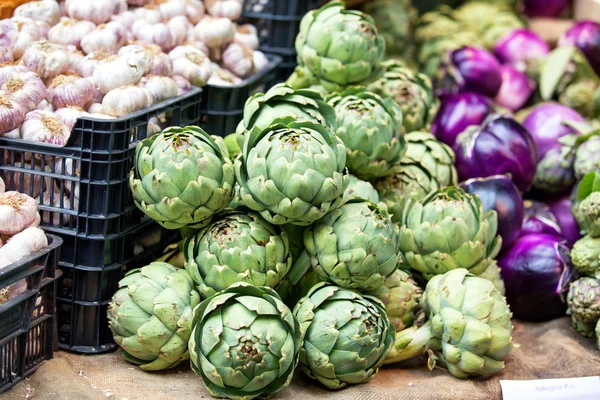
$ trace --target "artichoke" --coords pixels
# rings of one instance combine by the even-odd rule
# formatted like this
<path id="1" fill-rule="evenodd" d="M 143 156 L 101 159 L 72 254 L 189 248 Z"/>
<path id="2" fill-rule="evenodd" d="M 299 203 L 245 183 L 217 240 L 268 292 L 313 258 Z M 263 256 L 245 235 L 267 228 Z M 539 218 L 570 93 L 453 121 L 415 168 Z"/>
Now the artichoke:
<path id="1" fill-rule="evenodd" d="M 287 305 L 292 308 L 297 304 L 299 300 L 305 296 L 314 285 L 324 281 L 311 266 L 310 256 L 304 251 L 297 260 L 295 258 L 293 266 L 277 288 L 278 293 L 285 303 Z"/>
<path id="2" fill-rule="evenodd" d="M 305 119 L 327 127 L 335 131 L 337 127 L 335 111 L 323 98 L 320 94 L 314 91 L 305 89 L 299 89 L 295 90 L 285 84 L 281 83 L 274 86 L 265 93 L 259 93 L 254 95 L 247 100 L 244 109 L 244 114 L 243 119 L 238 126 L 236 131 L 238 135 L 242 135 L 256 127 L 263 129 L 267 128 L 276 118 L 290 116 Z M 243 137 L 240 146 L 243 146 Z"/>
<path id="3" fill-rule="evenodd" d="M 406 153 L 402 161 L 403 164 L 414 163 L 419 164 L 427 170 L 439 183 L 442 187 L 446 186 L 457 185 L 458 181 L 458 175 L 455 166 L 455 156 L 453 151 L 450 147 L 436 139 L 431 133 L 421 132 L 412 132 L 406 135 L 407 147 Z"/>
<path id="4" fill-rule="evenodd" d="M 288 79 L 288 84 L 295 88 L 305 87 L 307 82 L 314 81 L 330 93 L 338 91 L 344 87 L 368 82 L 377 78 L 381 72 L 380 65 L 383 59 L 385 51 L 385 40 L 379 34 L 372 18 L 360 11 L 346 10 L 343 1 L 331 1 L 319 9 L 311 11 L 303 17 L 295 45 L 299 70 Z"/>
<path id="5" fill-rule="evenodd" d="M 494 286 L 499 293 L 504 296 L 506 291 L 504 282 L 501 276 L 501 271 L 496 261 L 492 259 L 488 265 L 488 266 L 484 272 L 478 275 L 478 277 L 488 280 L 494 284 Z"/>
<path id="6" fill-rule="evenodd" d="M 238 142 L 244 139 L 243 138 L 242 136 L 241 140 L 239 135 L 235 133 L 227 135 L 224 139 L 224 141 L 228 150 L 229 155 L 231 159 L 235 159 L 240 153 L 241 149 Z"/>
<path id="7" fill-rule="evenodd" d="M 392 223 L 390 216 L 384 208 L 362 199 L 353 199 L 328 214 L 305 231 L 304 238 L 305 249 L 310 257 L 312 266 L 320 277 L 345 288 L 363 290 L 375 290 L 384 284 L 386 278 L 394 272 L 398 264 L 398 227 Z"/>
<path id="8" fill-rule="evenodd" d="M 567 86 L 559 96 L 559 102 L 564 105 L 569 107 L 575 110 L 583 116 L 590 119 L 595 118 L 600 115 L 600 89 L 597 82 L 587 80 L 583 80 Z"/>
<path id="9" fill-rule="evenodd" d="M 399 105 L 402 112 L 403 124 L 403 133 L 423 130 L 430 131 L 432 122 L 436 115 L 440 105 L 438 98 L 434 95 L 431 81 L 428 76 L 413 71 L 402 62 L 397 60 L 390 60 L 383 64 L 385 71 L 381 78 L 380 78 L 368 86 L 369 90 L 378 94 L 383 97 L 389 96 Z"/>
<path id="10" fill-rule="evenodd" d="M 600 136 L 594 135 L 579 145 L 576 152 L 574 165 L 575 175 L 578 180 L 580 180 L 587 174 L 591 172 L 596 172 L 600 173 Z"/>
<path id="11" fill-rule="evenodd" d="M 248 400 L 258 397 L 269 397 L 290 384 L 298 359 L 298 355 L 302 342 L 299 324 L 288 307 L 283 304 L 275 291 L 266 287 L 256 287 L 243 283 L 236 283 L 227 289 L 204 301 L 194 310 L 194 327 L 189 344 L 192 369 L 201 377 L 204 384 L 213 396 L 239 400 Z"/>
<path id="12" fill-rule="evenodd" d="M 302 300 L 294 307 L 294 315 L 298 320 L 303 336 L 303 342 L 300 352 L 300 361 L 302 369 L 307 376 L 320 382 L 331 389 L 338 389 L 348 385 L 364 383 L 375 375 L 394 340 L 394 329 L 387 318 L 383 304 L 374 297 L 362 295 L 353 291 L 323 283 L 314 286 Z"/>
<path id="13" fill-rule="evenodd" d="M 365 3 L 361 10 L 372 17 L 381 35 L 384 39 L 386 43 L 386 55 L 403 57 L 410 56 L 411 51 L 412 33 L 412 28 L 416 19 L 418 14 L 416 9 L 412 6 L 412 0 L 373 0 Z"/>
<path id="14" fill-rule="evenodd" d="M 466 193 L 462 188 L 449 187 L 431 193 L 420 202 L 408 202 L 405 207 L 400 225 L 400 246 L 402 262 L 428 279 L 438 274 L 443 274 L 454 269 L 466 269 L 475 275 L 482 274 L 500 251 L 502 240 L 497 234 L 497 216 L 494 210 L 485 211 L 480 199 L 476 196 Z"/>
<path id="15" fill-rule="evenodd" d="M 235 161 L 235 171 L 240 187 L 240 196 L 244 204 L 251 209 L 257 211 L 269 222 L 279 225 L 289 223 L 304 226 L 309 225 L 341 205 L 349 177 L 345 175 L 346 149 L 342 142 L 329 128 L 309 121 L 288 117 L 273 121 L 273 125 L 263 130 L 257 127 L 245 135 L 245 140 L 241 155 Z"/>
<path id="16" fill-rule="evenodd" d="M 172 127 L 137 144 L 135 164 L 130 173 L 129 181 L 136 206 L 151 218 L 167 229 L 176 229 L 184 227 L 198 228 L 207 224 L 214 214 L 225 208 L 232 198 L 235 181 L 233 166 L 222 138 L 209 135 L 198 127 L 190 126 L 184 128 Z"/>
<path id="17" fill-rule="evenodd" d="M 428 363 L 431 369 L 438 360 L 452 375 L 458 378 L 467 378 L 471 376 L 482 376 L 494 374 L 504 368 L 503 359 L 511 352 L 513 345 L 511 335 L 512 330 L 511 313 L 505 299 L 488 280 L 473 276 L 464 269 L 457 269 L 442 275 L 437 275 L 429 281 L 420 301 L 420 306 L 429 320 L 421 327 L 414 326 L 397 333 L 394 345 L 386 357 L 385 364 L 395 363 L 433 351 Z"/>
<path id="18" fill-rule="evenodd" d="M 359 179 L 352 175 L 349 175 L 349 183 L 347 188 L 344 194 L 344 198 L 349 199 L 356 198 L 360 198 L 365 199 L 373 203 L 379 203 L 379 195 L 378 193 L 371 183 Z"/>
<path id="19" fill-rule="evenodd" d="M 412 326 L 415 320 L 417 312 L 419 311 L 419 301 L 423 291 L 407 272 L 397 269 L 391 276 L 387 278 L 383 286 L 374 291 L 367 292 L 368 295 L 378 298 L 385 306 L 387 316 L 397 332 Z"/>
<path id="20" fill-rule="evenodd" d="M 334 94 L 328 97 L 328 102 L 335 110 L 337 117 L 337 126 L 336 135 L 343 141 L 347 151 L 346 166 L 351 173 L 362 179 L 373 179 L 391 174 L 393 167 L 399 164 L 406 147 L 404 136 L 401 132 L 402 122 L 402 113 L 400 107 L 389 97 L 383 98 L 378 95 L 363 88 L 353 87 L 339 93 Z"/>
<path id="21" fill-rule="evenodd" d="M 182 248 L 183 243 L 182 242 L 178 243 L 174 243 L 169 245 L 163 249 L 163 254 L 155 261 L 160 261 L 168 263 L 177 268 L 184 268 L 185 261 L 185 257 Z"/>
<path id="22" fill-rule="evenodd" d="M 594 336 L 594 331 L 597 323 L 600 318 L 600 282 L 592 278 L 582 278 L 572 283 L 571 283 L 567 299 L 568 309 L 566 314 L 571 315 L 572 326 L 582 335 L 588 337 Z"/>
<path id="23" fill-rule="evenodd" d="M 186 262 L 185 267 L 198 285 L 198 289 L 202 296 L 209 297 L 237 282 L 244 282 L 256 286 L 267 286 L 273 288 L 277 286 L 292 266 L 292 258 L 290 254 L 290 244 L 287 232 L 280 227 L 271 225 L 258 214 L 250 212 L 231 212 L 223 215 L 218 220 L 214 220 L 210 225 L 187 238 L 186 243 Z"/>
<path id="24" fill-rule="evenodd" d="M 546 193 L 563 193 L 571 189 L 576 181 L 573 166 L 575 158 L 573 148 L 577 139 L 577 135 L 567 135 L 558 139 L 562 146 L 559 148 L 550 149 L 538 163 L 536 169 L 533 184 L 535 188 Z"/>
<path id="25" fill-rule="evenodd" d="M 585 199 L 584 199 L 579 202 L 577 211 L 575 216 L 581 229 L 587 232 L 591 237 L 600 237 L 600 191 L 590 193 Z"/>
<path id="26" fill-rule="evenodd" d="M 194 283 L 188 272 L 174 267 L 164 262 L 154 262 L 142 268 L 131 270 L 119 283 L 119 289 L 113 297 L 108 307 L 109 326 L 113 334 L 115 342 L 122 347 L 124 356 L 128 361 L 139 365 L 143 370 L 156 371 L 172 368 L 189 358 L 188 343 L 192 329 L 192 316 L 194 307 L 200 303 L 200 296 L 194 289 Z"/>
<path id="27" fill-rule="evenodd" d="M 431 192 L 440 188 L 441 185 L 421 164 L 412 164 L 402 164 L 393 175 L 384 178 L 376 181 L 374 185 L 379 194 L 380 200 L 386 204 L 389 212 L 392 216 L 392 221 L 396 223 L 401 222 L 405 203 L 409 201 L 418 201 L 424 198 Z"/>
<path id="28" fill-rule="evenodd" d="M 582 274 L 593 277 L 600 278 L 600 237 L 594 238 L 589 235 L 587 235 L 575 242 L 570 253 L 572 264 Z"/>

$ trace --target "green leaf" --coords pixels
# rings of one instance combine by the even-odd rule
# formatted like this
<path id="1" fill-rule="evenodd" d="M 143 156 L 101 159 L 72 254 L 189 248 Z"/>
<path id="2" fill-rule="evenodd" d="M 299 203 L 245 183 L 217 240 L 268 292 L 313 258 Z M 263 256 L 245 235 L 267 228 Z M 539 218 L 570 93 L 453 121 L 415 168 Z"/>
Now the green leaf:
<path id="1" fill-rule="evenodd" d="M 551 52 L 546 58 L 543 64 L 540 79 L 540 93 L 543 100 L 550 100 L 556 91 L 557 87 L 567 68 L 569 63 L 572 59 L 576 48 L 572 46 L 567 47 L 560 47 Z"/>
<path id="2" fill-rule="evenodd" d="M 579 184 L 577 196 L 579 201 L 581 201 L 588 197 L 591 193 L 595 192 L 600 191 L 600 174 L 595 172 L 591 172 L 586 174 Z"/>

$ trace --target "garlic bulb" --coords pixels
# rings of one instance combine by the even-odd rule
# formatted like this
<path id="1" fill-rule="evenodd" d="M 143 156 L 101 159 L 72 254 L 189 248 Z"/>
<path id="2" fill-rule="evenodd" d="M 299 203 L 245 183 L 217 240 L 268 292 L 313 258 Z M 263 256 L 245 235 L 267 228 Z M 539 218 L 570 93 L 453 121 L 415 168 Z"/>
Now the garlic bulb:
<path id="1" fill-rule="evenodd" d="M 183 44 L 187 46 L 192 46 L 196 48 L 202 52 L 204 54 L 210 54 L 210 50 L 208 46 L 204 43 L 200 41 L 193 39 L 192 41 L 188 40 Z"/>
<path id="2" fill-rule="evenodd" d="M 33 198 L 25 194 L 20 193 L 16 191 L 10 191 L 0 194 L 0 234 L 7 235 L 13 235 L 22 231 L 31 225 L 35 220 L 38 209 L 38 205 Z"/>
<path id="3" fill-rule="evenodd" d="M 234 36 L 234 40 L 245 45 L 249 48 L 253 50 L 257 50 L 260 44 L 258 36 L 257 28 L 250 24 L 245 24 L 237 27 L 237 30 Z"/>
<path id="4" fill-rule="evenodd" d="M 187 20 L 186 11 L 186 0 L 163 0 L 158 4 L 158 8 L 161 14 L 164 21 L 167 21 L 171 19 L 180 16 L 184 16 Z"/>
<path id="5" fill-rule="evenodd" d="M 157 44 L 165 51 L 169 51 L 173 46 L 174 41 L 172 33 L 167 24 L 163 23 L 150 24 L 143 20 L 137 20 L 132 27 L 132 31 L 136 39 L 148 44 Z"/>
<path id="6" fill-rule="evenodd" d="M 116 0 L 65 0 L 65 7 L 67 12 L 70 17 L 80 20 L 85 20 L 93 22 L 98 25 L 107 22 L 113 13 L 115 6 Z"/>
<path id="7" fill-rule="evenodd" d="M 160 46 L 153 44 L 143 45 L 136 44 L 127 46 L 120 49 L 118 55 L 122 56 L 133 53 L 141 54 L 145 58 L 146 68 L 143 75 L 157 75 L 170 76 L 172 73 L 172 63 L 167 54 L 163 53 Z"/>
<path id="8" fill-rule="evenodd" d="M 48 89 L 48 99 L 55 109 L 59 109 L 69 106 L 83 107 L 92 100 L 95 90 L 93 83 L 88 79 L 71 75 L 59 75 L 53 79 L 52 83 Z"/>
<path id="9" fill-rule="evenodd" d="M 14 57 L 11 49 L 7 47 L 0 47 L 0 63 L 11 63 L 14 61 Z"/>
<path id="10" fill-rule="evenodd" d="M 58 3 L 55 1 L 50 1 L 47 0 L 43 1 L 34 1 L 23 4 L 17 7 L 14 12 L 14 16 L 26 17 L 29 18 L 46 22 L 50 26 L 54 25 L 60 20 L 60 9 Z"/>
<path id="11" fill-rule="evenodd" d="M 134 6 L 142 6 L 153 3 L 154 0 L 127 0 L 128 4 Z"/>
<path id="12" fill-rule="evenodd" d="M 204 53 L 192 46 L 178 46 L 168 54 L 173 63 L 173 74 L 180 75 L 189 81 L 192 85 L 199 86 L 205 86 L 211 75 L 211 61 Z"/>
<path id="13" fill-rule="evenodd" d="M 136 21 L 143 21 L 149 24 L 156 24 L 162 21 L 162 16 L 159 9 L 157 5 L 153 4 L 147 4 L 142 7 L 134 9 L 133 11 Z"/>
<path id="14" fill-rule="evenodd" d="M 147 137 L 150 137 L 156 134 L 161 133 L 163 129 L 161 128 L 159 119 L 157 117 L 153 117 L 148 120 L 147 133 Z"/>
<path id="15" fill-rule="evenodd" d="M 50 112 L 54 111 L 54 109 L 50 103 L 45 99 L 44 99 L 37 105 L 35 109 L 37 110 L 50 111 Z"/>
<path id="16" fill-rule="evenodd" d="M 36 73 L 43 79 L 52 78 L 64 72 L 68 66 L 69 60 L 67 53 L 63 46 L 62 46 L 45 41 L 40 41 L 31 44 L 24 53 L 22 59 L 23 64 Z"/>
<path id="17" fill-rule="evenodd" d="M 80 65 L 84 57 L 83 51 L 77 50 L 75 51 L 71 51 L 67 52 L 68 59 L 69 61 L 67 66 L 65 69 L 64 74 L 69 75 L 79 75 Z M 70 49 L 74 46 L 69 46 Z"/>
<path id="18" fill-rule="evenodd" d="M 146 68 L 143 57 L 137 54 L 130 54 L 114 59 L 108 59 L 98 65 L 95 69 L 92 75 L 93 82 L 100 92 L 105 94 L 114 89 L 124 86 L 137 84 L 143 75 Z"/>
<path id="19" fill-rule="evenodd" d="M 46 111 L 34 110 L 27 114 L 23 123 L 20 128 L 21 138 L 28 141 L 46 143 L 64 146 L 67 142 L 71 132 L 58 116 L 51 112 Z"/>
<path id="20" fill-rule="evenodd" d="M 188 32 L 192 30 L 193 27 L 189 21 L 186 16 L 178 16 L 169 20 L 167 24 L 172 36 L 172 48 L 181 45 L 186 41 L 188 36 Z"/>
<path id="21" fill-rule="evenodd" d="M 98 25 L 96 29 L 83 37 L 80 44 L 83 51 L 87 54 L 97 51 L 103 51 L 115 54 L 126 42 L 127 38 L 127 30 L 120 22 L 112 21 L 106 24 Z"/>
<path id="22" fill-rule="evenodd" d="M 195 38 L 206 44 L 208 47 L 213 48 L 222 46 L 230 42 L 233 38 L 236 31 L 234 23 L 230 19 L 224 18 L 218 18 L 209 16 L 205 16 L 194 28 Z"/>
<path id="23" fill-rule="evenodd" d="M 205 6 L 208 13 L 213 16 L 227 18 L 234 21 L 240 18 L 242 13 L 243 5 L 243 0 L 204 0 Z"/>
<path id="24" fill-rule="evenodd" d="M 55 43 L 60 44 L 65 46 L 72 45 L 79 47 L 82 39 L 88 34 L 95 30 L 96 26 L 93 22 L 87 21 L 80 21 L 70 18 L 62 18 L 59 23 L 51 28 L 48 34 L 49 41 Z"/>
<path id="25" fill-rule="evenodd" d="M 16 23 L 9 19 L 0 20 L 0 47 L 4 48 L 11 49 L 17 38 L 19 31 Z"/>
<path id="26" fill-rule="evenodd" d="M 172 78 L 176 84 L 177 86 L 177 96 L 180 96 L 192 90 L 193 88 L 190 82 L 186 79 L 179 75 L 173 75 Z"/>
<path id="27" fill-rule="evenodd" d="M 45 24 L 42 22 L 38 23 L 38 21 L 23 17 L 13 17 L 12 20 L 16 25 L 18 32 L 17 36 L 12 46 L 12 49 L 15 59 L 21 58 L 26 50 L 32 43 L 45 39 L 46 37 L 40 24 Z"/>
<path id="28" fill-rule="evenodd" d="M 111 17 L 111 21 L 119 22 L 120 23 L 128 30 L 130 30 L 132 26 L 136 19 L 134 13 L 131 11 L 126 11 L 112 16 Z"/>
<path id="29" fill-rule="evenodd" d="M 1 85 L 7 80 L 9 76 L 11 76 L 16 73 L 23 73 L 30 72 L 29 68 L 26 67 L 22 65 L 15 65 L 9 64 L 11 65 L 4 65 L 0 66 L 0 85 Z"/>
<path id="30" fill-rule="evenodd" d="M 254 65 L 257 72 L 263 71 L 265 69 L 269 66 L 269 61 L 265 54 L 259 50 L 255 50 L 253 53 Z"/>
<path id="31" fill-rule="evenodd" d="M 79 74 L 83 77 L 91 77 L 97 65 L 112 56 L 110 53 L 102 51 L 95 51 L 90 53 L 84 57 L 80 60 L 78 70 Z"/>
<path id="32" fill-rule="evenodd" d="M 38 227 L 28 227 L 21 232 L 17 233 L 6 242 L 5 245 L 0 248 L 0 268 L 4 268 L 30 255 L 43 249 L 48 246 L 47 238 L 43 230 Z M 38 352 L 33 353 L 36 354 L 39 352 L 39 345 L 38 347 Z M 22 287 L 16 290 L 23 290 Z"/>
<path id="33" fill-rule="evenodd" d="M 128 4 L 126 0 L 116 0 L 115 5 L 114 12 L 113 10 L 113 15 L 117 15 L 122 13 L 128 11 Z"/>
<path id="34" fill-rule="evenodd" d="M 186 0 L 186 15 L 189 20 L 192 24 L 197 24 L 203 18 L 205 14 L 205 10 L 204 5 L 201 0 Z"/>
<path id="35" fill-rule="evenodd" d="M 103 100 L 102 105 L 105 113 L 112 116 L 121 117 L 131 113 L 145 108 L 148 100 L 147 93 L 144 89 L 131 85 L 127 86 L 116 88 L 107 93 Z"/>
<path id="36" fill-rule="evenodd" d="M 25 106 L 13 98 L 11 94 L 7 91 L 2 90 L 0 93 L 0 136 L 18 127 L 24 121 L 26 110 Z"/>
<path id="37" fill-rule="evenodd" d="M 55 113 L 62 121 L 71 132 L 78 118 L 86 117 L 89 114 L 79 107 L 73 106 L 68 106 L 70 107 L 61 108 L 55 111 Z"/>
<path id="38" fill-rule="evenodd" d="M 224 67 L 236 75 L 241 78 L 247 78 L 255 72 L 253 50 L 241 43 L 234 41 L 233 40 L 225 49 L 222 56 L 222 63 Z"/>
<path id="39" fill-rule="evenodd" d="M 142 78 L 138 85 L 138 86 L 147 90 L 152 95 L 152 104 L 159 103 L 167 99 L 172 98 L 177 96 L 177 92 L 178 90 L 177 85 L 174 80 L 169 77 L 163 76 L 154 76 L 150 75 Z"/>
<path id="40" fill-rule="evenodd" d="M 27 112 L 35 109 L 38 105 L 46 96 L 47 91 L 46 87 L 36 73 L 29 71 L 25 72 L 16 72 L 6 76 L 4 82 L 0 88 L 9 92 L 15 100 L 22 104 L 26 109 Z"/>
<path id="41" fill-rule="evenodd" d="M 3 304 L 23 293 L 25 293 L 28 289 L 27 282 L 25 278 L 24 278 L 14 283 L 1 289 L 0 290 L 0 304 Z M 4 245 L 0 238 L 0 247 Z"/>
<path id="42" fill-rule="evenodd" d="M 215 86 L 220 86 L 229 87 L 236 86 L 242 83 L 242 79 L 236 76 L 236 75 L 229 71 L 220 67 L 217 63 L 211 63 L 212 75 L 208 82 L 208 84 Z"/>
<path id="43" fill-rule="evenodd" d="M 4 176 L 6 187 L 10 188 L 18 192 L 27 194 L 35 198 L 42 192 L 42 176 L 32 172 L 37 171 L 43 171 L 39 165 L 27 163 L 24 164 L 20 162 L 11 163 L 15 169 L 28 171 L 25 173 L 14 171 L 5 171 Z M 44 186 L 48 188 L 51 183 L 51 179 L 47 176 L 44 180 Z M 52 172 L 50 166 L 46 165 L 45 170 L 48 172 Z"/>
<path id="44" fill-rule="evenodd" d="M 102 114 L 104 113 L 103 108 L 101 103 L 93 103 L 88 107 L 87 111 L 88 113 L 95 114 L 95 113 Z"/>
<path id="45" fill-rule="evenodd" d="M 20 129 L 19 127 L 14 129 L 13 130 L 8 132 L 1 136 L 4 138 L 19 139 L 20 139 Z"/>
<path id="46" fill-rule="evenodd" d="M 4 193 L 6 188 L 5 185 L 4 181 L 1 177 L 0 180 L 0 193 Z"/>
<path id="47" fill-rule="evenodd" d="M 62 176 L 74 177 L 78 178 L 80 177 L 81 167 L 80 161 L 76 161 L 74 164 L 74 160 L 70 158 L 64 158 L 57 160 L 54 171 Z M 79 199 L 79 182 L 77 181 L 74 182 L 69 179 L 63 179 L 62 182 L 67 192 L 66 194 L 70 196 L 77 204 Z"/>

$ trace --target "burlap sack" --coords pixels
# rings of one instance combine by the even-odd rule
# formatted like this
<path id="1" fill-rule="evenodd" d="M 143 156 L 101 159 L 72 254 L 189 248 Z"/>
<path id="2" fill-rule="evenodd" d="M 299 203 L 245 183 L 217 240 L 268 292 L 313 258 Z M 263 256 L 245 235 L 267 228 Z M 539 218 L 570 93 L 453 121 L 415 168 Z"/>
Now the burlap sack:
<path id="1" fill-rule="evenodd" d="M 515 348 L 507 360 L 505 370 L 490 379 L 466 380 L 455 379 L 440 367 L 430 371 L 421 363 L 383 368 L 370 383 L 335 391 L 326 390 L 316 382 L 309 380 L 298 370 L 291 386 L 277 395 L 276 400 L 291 400 L 328 399 L 351 400 L 455 399 L 484 400 L 501 399 L 499 379 L 520 380 L 600 375 L 600 354 L 593 340 L 580 337 L 571 328 L 567 317 L 551 322 L 540 324 L 514 322 L 514 336 Z M 0 400 L 14 400 L 26 398 L 61 400 L 173 400 L 211 398 L 199 378 L 185 366 L 165 373 L 147 373 L 125 361 L 118 352 L 99 356 L 85 356 L 59 352 L 55 359 L 44 364 L 30 379 L 19 384 L 9 392 L 0 396 Z"/>

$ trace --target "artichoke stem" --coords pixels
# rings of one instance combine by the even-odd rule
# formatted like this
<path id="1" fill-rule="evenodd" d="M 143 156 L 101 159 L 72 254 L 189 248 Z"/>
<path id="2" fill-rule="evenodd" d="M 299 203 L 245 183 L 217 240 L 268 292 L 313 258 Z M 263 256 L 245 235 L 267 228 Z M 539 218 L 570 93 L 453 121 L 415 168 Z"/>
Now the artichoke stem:
<path id="1" fill-rule="evenodd" d="M 297 285 L 305 274 L 306 274 L 311 267 L 311 260 L 309 254 L 304 250 L 298 258 L 299 259 L 295 260 L 291 268 L 286 277 L 286 278 L 290 283 L 293 286 Z"/>
<path id="2" fill-rule="evenodd" d="M 418 328 L 415 326 L 408 328 L 396 333 L 394 344 L 388 353 L 383 364 L 390 364 L 400 362 L 415 357 L 426 354 L 428 350 L 439 350 L 441 346 L 439 338 L 432 337 L 429 321 L 422 326 Z"/>
<path id="3" fill-rule="evenodd" d="M 185 226 L 179 229 L 181 236 L 184 240 L 189 236 L 194 235 L 196 232 L 196 230 L 187 226 Z"/>
<path id="4" fill-rule="evenodd" d="M 315 76 L 305 68 L 300 66 L 299 65 L 285 83 L 295 89 L 299 89 L 308 88 L 316 83 Z"/>

